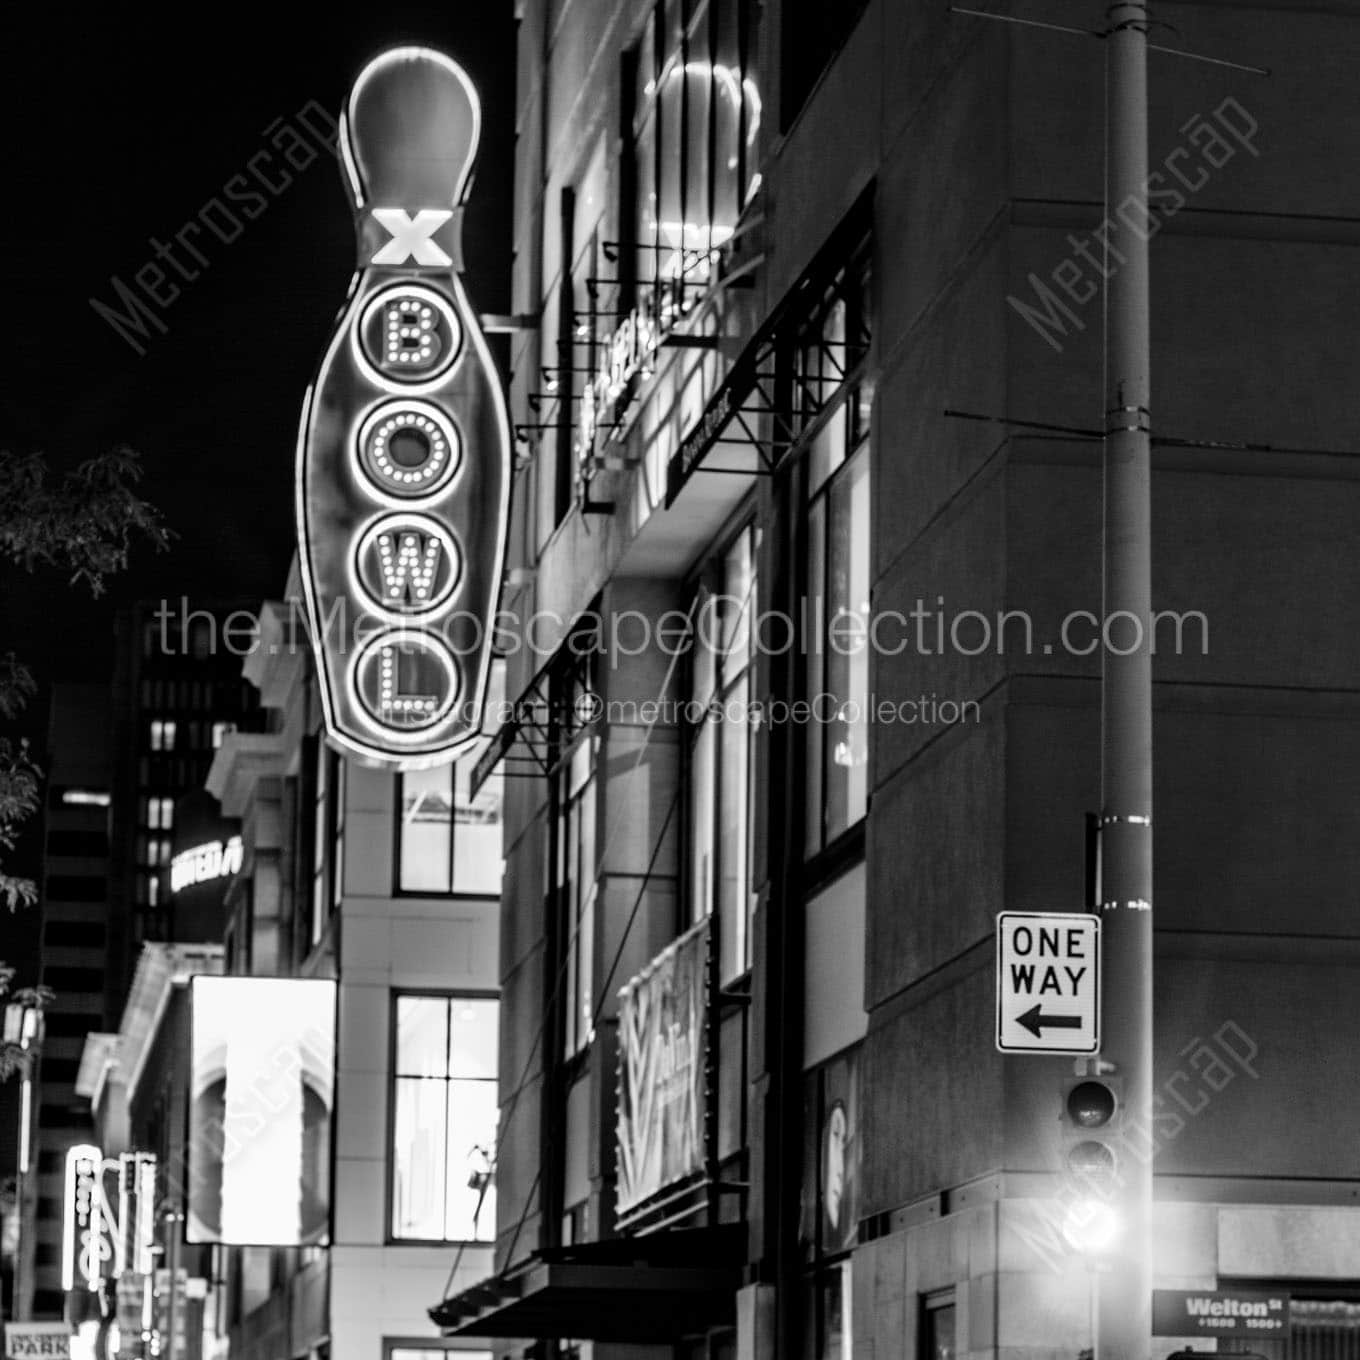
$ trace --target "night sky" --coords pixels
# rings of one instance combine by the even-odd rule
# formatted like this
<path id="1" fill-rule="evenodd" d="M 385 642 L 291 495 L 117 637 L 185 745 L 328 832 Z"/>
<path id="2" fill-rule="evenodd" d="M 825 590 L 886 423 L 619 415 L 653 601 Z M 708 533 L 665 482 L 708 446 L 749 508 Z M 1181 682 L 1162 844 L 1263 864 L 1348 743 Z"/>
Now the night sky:
<path id="1" fill-rule="evenodd" d="M 294 449 L 300 404 L 342 303 L 354 263 L 352 220 L 338 162 L 322 147 L 306 167 L 287 166 L 276 120 L 309 138 L 299 111 L 314 100 L 336 117 L 351 81 L 371 54 L 397 42 L 419 41 L 441 48 L 463 64 L 483 94 L 483 136 L 464 234 L 465 282 L 480 311 L 508 311 L 514 91 L 514 29 L 512 1 L 347 8 L 332 24 L 316 9 L 190 9 L 178 23 L 157 12 L 129 24 L 127 13 L 30 9 L 27 32 L 5 19 L 6 76 L 0 87 L 5 123 L 5 379 L 0 388 L 0 447 L 43 450 L 58 468 L 122 442 L 142 453 L 144 490 L 178 536 L 169 553 L 136 552 L 131 568 L 99 603 L 54 575 L 0 575 L 0 651 L 16 650 L 42 677 L 102 681 L 112 673 L 112 608 L 135 598 L 275 597 L 282 593 L 293 543 L 292 492 Z M 141 356 L 90 305 L 91 297 L 122 313 L 113 278 L 136 290 L 136 272 L 156 260 L 150 237 L 167 243 L 215 197 L 231 206 L 227 185 L 253 162 L 276 182 L 281 167 L 293 178 L 249 220 L 238 196 L 239 235 L 226 244 L 206 229 L 191 237 L 207 264 L 175 247 L 175 258 L 199 277 L 187 281 L 161 262 L 181 294 L 165 307 L 150 306 L 167 331 L 147 323 Z M 237 179 L 237 196 L 259 184 Z"/>

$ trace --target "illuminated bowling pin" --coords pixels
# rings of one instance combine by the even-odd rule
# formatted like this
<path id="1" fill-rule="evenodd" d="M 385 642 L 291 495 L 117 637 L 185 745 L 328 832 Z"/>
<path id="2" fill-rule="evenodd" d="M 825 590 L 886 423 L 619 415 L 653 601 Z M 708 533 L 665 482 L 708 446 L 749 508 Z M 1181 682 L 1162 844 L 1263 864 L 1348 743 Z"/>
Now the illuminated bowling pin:
<path id="1" fill-rule="evenodd" d="M 480 725 L 505 548 L 511 469 L 510 435 L 501 382 L 461 283 L 461 210 L 479 140 L 480 108 L 475 89 L 457 63 L 430 49 L 402 46 L 370 61 L 354 85 L 341 120 L 340 147 L 357 218 L 358 264 L 347 304 L 304 404 L 298 447 L 297 502 L 299 557 L 328 737 L 335 746 L 374 763 L 406 769 L 446 762 L 476 736 Z"/>

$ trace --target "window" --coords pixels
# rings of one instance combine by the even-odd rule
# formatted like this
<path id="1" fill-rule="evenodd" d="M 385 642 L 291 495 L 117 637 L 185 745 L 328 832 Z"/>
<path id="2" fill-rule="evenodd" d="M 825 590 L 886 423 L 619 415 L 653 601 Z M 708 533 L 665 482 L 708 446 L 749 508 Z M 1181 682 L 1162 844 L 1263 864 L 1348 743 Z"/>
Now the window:
<path id="1" fill-rule="evenodd" d="M 211 733 L 211 743 L 214 750 L 220 748 L 226 736 L 237 730 L 237 725 L 233 722 L 218 721 L 212 724 Z"/>
<path id="2" fill-rule="evenodd" d="M 706 283 L 711 253 L 731 237 L 742 209 L 759 188 L 758 152 L 762 105 L 755 63 L 757 5 L 751 0 L 689 0 L 683 20 L 677 0 L 655 4 L 642 38 L 624 66 L 631 79 L 623 93 L 631 111 L 632 155 L 627 178 L 633 190 L 636 261 L 628 261 L 640 283 L 666 278 Z"/>
<path id="3" fill-rule="evenodd" d="M 783 15 L 784 45 L 784 68 L 782 126 L 787 130 L 811 94 L 821 75 L 842 47 L 867 7 L 866 0 L 844 0 L 829 5 L 825 0 L 787 0 Z"/>
<path id="4" fill-rule="evenodd" d="M 950 1289 L 925 1296 L 922 1301 L 920 1354 L 923 1360 L 955 1360 L 956 1348 L 956 1310 L 954 1292 Z"/>
<path id="5" fill-rule="evenodd" d="M 169 797 L 150 797 L 145 800 L 143 815 L 144 825 L 153 830 L 172 830 L 174 815 L 174 800 Z"/>
<path id="6" fill-rule="evenodd" d="M 860 1140 L 858 1101 L 858 1049 L 852 1049 L 806 1072 L 804 1080 L 804 1117 L 803 1202 L 814 1209 L 801 1220 L 800 1235 L 805 1270 L 805 1354 L 809 1360 L 847 1360 L 851 1350 L 852 1251 L 858 1239 L 859 1210 Z"/>
<path id="7" fill-rule="evenodd" d="M 171 751 L 175 748 L 176 728 L 176 723 L 172 720 L 153 720 L 150 725 L 150 746 L 153 751 Z"/>
<path id="8" fill-rule="evenodd" d="M 593 693 L 587 666 L 562 676 L 555 684 L 558 700 L 554 707 L 564 717 L 554 774 L 557 851 L 554 878 L 557 896 L 563 1006 L 563 1057 L 571 1058 L 588 1046 L 594 1031 L 594 967 L 598 857 L 597 850 L 597 795 L 596 772 L 599 738 L 592 726 L 577 726 L 573 715 L 583 712 L 582 701 Z"/>
<path id="9" fill-rule="evenodd" d="M 393 1132 L 391 1202 L 391 1234 L 397 1240 L 492 1241 L 495 1229 L 495 1189 L 492 1181 L 497 1113 L 498 1001 L 488 998 L 397 994 L 394 1007 Z"/>
<path id="10" fill-rule="evenodd" d="M 758 615 L 755 566 L 756 530 L 746 526 L 700 587 L 696 603 L 690 686 L 691 712 L 706 714 L 693 730 L 690 747 L 689 874 L 689 924 L 716 912 L 719 921 L 716 937 L 724 983 L 749 968 L 751 901 L 749 862 L 753 813 L 752 788 L 754 729 L 748 718 L 752 683 L 753 621 Z"/>
<path id="11" fill-rule="evenodd" d="M 796 360 L 799 390 L 804 394 L 804 415 L 809 433 L 804 449 L 808 501 L 807 514 L 808 553 L 806 667 L 807 698 L 826 719 L 808 724 L 806 731 L 806 851 L 814 855 L 863 818 L 867 809 L 870 586 L 869 384 L 854 380 L 855 356 L 865 351 L 868 333 L 865 279 L 861 276 L 846 284 L 829 302 L 804 333 Z"/>
<path id="12" fill-rule="evenodd" d="M 331 913 L 339 902 L 343 889 L 345 767 L 343 760 L 318 739 L 315 746 L 315 795 L 313 811 L 312 874 L 309 944 L 313 947 L 320 943 Z"/>
<path id="13" fill-rule="evenodd" d="M 454 764 L 423 771 L 408 772 L 397 777 L 397 892 L 434 895 L 458 894 L 494 896 L 500 893 L 502 874 L 502 824 L 503 774 L 498 767 L 473 794 L 471 775 L 490 738 L 490 734 L 467 755 Z M 505 662 L 496 660 L 490 669 L 486 703 L 488 722 L 503 708 Z"/>

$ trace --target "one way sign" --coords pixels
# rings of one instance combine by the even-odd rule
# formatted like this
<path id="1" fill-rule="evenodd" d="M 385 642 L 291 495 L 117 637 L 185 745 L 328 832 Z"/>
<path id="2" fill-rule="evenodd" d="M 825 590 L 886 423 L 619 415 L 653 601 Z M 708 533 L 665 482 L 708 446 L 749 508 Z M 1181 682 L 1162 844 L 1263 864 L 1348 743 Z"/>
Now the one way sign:
<path id="1" fill-rule="evenodd" d="M 1099 1049 L 1100 993 L 1100 918 L 1088 914 L 1003 912 L 997 916 L 996 1043 L 1001 1052 L 1095 1054 Z"/>

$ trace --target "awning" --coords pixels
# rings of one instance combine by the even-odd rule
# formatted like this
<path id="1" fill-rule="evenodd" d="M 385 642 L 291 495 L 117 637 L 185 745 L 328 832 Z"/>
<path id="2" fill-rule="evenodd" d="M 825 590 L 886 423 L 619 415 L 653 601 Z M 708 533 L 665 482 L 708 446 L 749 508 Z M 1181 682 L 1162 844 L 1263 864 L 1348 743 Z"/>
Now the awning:
<path id="1" fill-rule="evenodd" d="M 718 1227 L 666 1232 L 539 1251 L 510 1271 L 474 1286 L 428 1310 L 433 1321 L 447 1336 L 579 1340 L 645 1344 L 671 1343 L 735 1323 L 736 1293 L 741 1284 L 745 1246 L 745 1225 L 733 1224 Z"/>
<path id="2" fill-rule="evenodd" d="M 874 196 L 869 187 L 819 250 L 807 269 L 758 329 L 673 454 L 667 468 L 666 509 L 672 507 L 694 473 L 750 476 L 775 472 L 794 442 L 813 434 L 817 416 L 868 355 L 868 335 L 850 338 L 834 347 L 822 339 L 826 369 L 815 378 L 797 373 L 790 359 L 801 328 L 822 295 L 835 284 L 869 236 Z"/>

